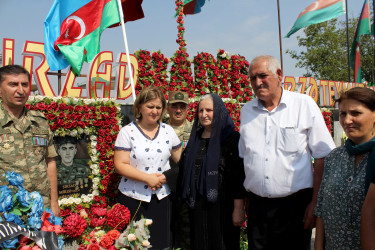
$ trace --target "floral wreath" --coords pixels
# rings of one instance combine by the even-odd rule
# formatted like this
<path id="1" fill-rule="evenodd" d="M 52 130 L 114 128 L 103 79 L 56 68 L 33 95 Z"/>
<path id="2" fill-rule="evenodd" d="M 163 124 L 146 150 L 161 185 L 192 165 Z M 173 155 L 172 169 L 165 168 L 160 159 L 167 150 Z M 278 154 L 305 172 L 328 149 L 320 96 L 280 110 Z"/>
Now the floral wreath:
<path id="1" fill-rule="evenodd" d="M 63 208 L 85 204 L 84 207 L 89 207 L 94 197 L 99 196 L 109 201 L 113 201 L 117 194 L 116 188 L 119 178 L 114 170 L 113 157 L 114 142 L 121 127 L 121 118 L 120 107 L 114 100 L 106 98 L 98 99 L 86 99 L 55 97 L 30 96 L 29 100 L 25 107 L 31 110 L 37 110 L 45 114 L 54 136 L 70 136 L 79 139 L 88 138 L 90 141 L 88 145 L 88 150 L 90 159 L 88 164 L 91 170 L 90 178 L 93 184 L 91 194 L 82 194 L 79 198 L 77 195 L 59 200 L 59 206 Z"/>

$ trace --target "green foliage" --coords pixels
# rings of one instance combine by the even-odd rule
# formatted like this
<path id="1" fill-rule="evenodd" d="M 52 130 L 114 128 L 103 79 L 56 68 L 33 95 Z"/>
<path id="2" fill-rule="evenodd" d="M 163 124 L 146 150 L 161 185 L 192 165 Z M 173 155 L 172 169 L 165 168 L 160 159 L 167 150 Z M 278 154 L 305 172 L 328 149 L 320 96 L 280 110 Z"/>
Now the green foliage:
<path id="1" fill-rule="evenodd" d="M 292 50 L 285 51 L 293 58 L 297 60 L 296 67 L 306 69 L 307 73 L 303 76 L 309 76 L 318 79 L 341 81 L 348 81 L 347 40 L 346 29 L 346 25 L 345 21 L 338 21 L 336 18 L 329 21 L 309 26 L 304 29 L 304 36 L 297 36 L 298 46 L 304 49 L 300 51 Z M 373 45 L 373 38 L 369 35 L 362 35 L 360 39 L 361 63 L 363 80 L 373 82 L 373 70 L 374 66 L 373 59 L 374 52 Z M 358 18 L 350 18 L 348 23 L 349 29 L 349 50 L 351 48 Z M 353 70 L 351 70 L 351 81 L 353 81 Z"/>

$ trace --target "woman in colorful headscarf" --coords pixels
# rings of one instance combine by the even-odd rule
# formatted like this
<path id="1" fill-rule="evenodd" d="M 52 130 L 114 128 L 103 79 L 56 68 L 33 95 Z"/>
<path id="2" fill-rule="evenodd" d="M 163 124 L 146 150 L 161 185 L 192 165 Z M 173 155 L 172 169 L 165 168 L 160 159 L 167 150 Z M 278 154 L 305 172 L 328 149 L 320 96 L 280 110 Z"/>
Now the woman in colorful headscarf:
<path id="1" fill-rule="evenodd" d="M 244 175 L 243 161 L 238 155 L 238 148 L 239 134 L 235 129 L 234 124 L 221 98 L 215 94 L 207 94 L 202 97 L 198 105 L 193 126 L 188 144 L 184 152 L 180 172 L 181 193 L 182 197 L 187 203 L 189 208 L 191 243 L 191 249 L 197 250 L 202 249 L 228 249 L 232 250 L 239 249 L 239 243 L 240 227 L 244 220 L 244 203 L 245 191 L 243 187 Z"/>
<path id="2" fill-rule="evenodd" d="M 315 214 L 317 216 L 316 227 L 315 249 L 361 249 L 360 234 L 361 211 L 368 188 L 375 171 L 375 92 L 367 88 L 360 88 L 356 87 L 344 92 L 336 102 L 339 104 L 339 117 L 340 123 L 348 138 L 344 146 L 334 149 L 325 160 L 324 174 L 319 193 Z"/>

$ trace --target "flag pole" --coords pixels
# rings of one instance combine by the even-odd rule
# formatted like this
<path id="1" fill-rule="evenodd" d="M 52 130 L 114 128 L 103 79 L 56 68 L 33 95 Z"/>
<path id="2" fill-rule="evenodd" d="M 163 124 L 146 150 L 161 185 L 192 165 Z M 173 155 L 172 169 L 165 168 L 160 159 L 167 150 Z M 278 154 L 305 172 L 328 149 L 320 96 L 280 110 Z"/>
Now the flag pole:
<path id="1" fill-rule="evenodd" d="M 120 18 L 122 30 L 124 41 L 125 48 L 127 60 L 128 67 L 129 73 L 129 77 L 131 85 L 133 101 L 137 100 L 136 99 L 135 86 L 134 87 L 133 74 L 130 59 L 128 46 L 127 41 L 126 33 L 125 28 L 124 17 L 122 7 L 121 0 L 117 0 L 117 2 L 119 9 Z"/>
<path id="2" fill-rule="evenodd" d="M 347 43 L 347 55 L 348 71 L 348 82 L 351 82 L 350 67 L 350 56 L 349 39 L 349 32 L 348 21 L 348 17 L 347 0 L 345 0 L 346 23 L 346 27 Z"/>
<path id="3" fill-rule="evenodd" d="M 283 72 L 283 60 L 282 49 L 281 30 L 280 15 L 280 11 L 279 0 L 277 0 L 277 4 L 278 16 L 278 21 L 279 35 L 279 39 L 280 53 L 280 57 L 281 69 Z"/>

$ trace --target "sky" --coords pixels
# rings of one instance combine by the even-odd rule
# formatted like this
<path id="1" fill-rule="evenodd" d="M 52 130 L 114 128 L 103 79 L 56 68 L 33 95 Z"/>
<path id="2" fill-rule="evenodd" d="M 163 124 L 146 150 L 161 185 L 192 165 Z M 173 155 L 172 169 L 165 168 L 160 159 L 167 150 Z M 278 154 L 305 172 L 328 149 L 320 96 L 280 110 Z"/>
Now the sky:
<path id="1" fill-rule="evenodd" d="M 243 56 L 249 61 L 257 55 L 268 54 L 280 59 L 277 0 L 207 0 L 200 14 L 184 16 L 185 38 L 187 45 L 187 51 L 191 59 L 199 52 L 208 52 L 216 56 L 218 49 L 224 49 L 231 54 L 239 54 Z M 125 26 L 130 54 L 139 49 L 154 51 L 160 50 L 166 57 L 172 57 L 178 46 L 175 41 L 177 37 L 177 23 L 174 17 L 175 11 L 175 0 L 143 0 L 143 7 L 145 18 L 132 22 L 128 22 Z M 15 64 L 22 64 L 22 52 L 25 41 L 44 42 L 44 34 L 43 23 L 53 2 L 52 0 L 0 0 L 0 44 L 2 49 L 3 38 L 15 39 Z M 315 0 L 280 0 L 281 31 L 282 37 L 286 35 L 293 25 L 300 12 Z M 296 61 L 284 52 L 288 49 L 293 50 L 300 50 L 296 36 L 303 35 L 302 29 L 289 38 L 282 38 L 284 75 L 293 76 L 301 76 L 306 71 L 295 67 Z M 124 43 L 120 26 L 119 27 L 104 30 L 101 39 L 101 51 L 113 51 L 116 59 L 119 52 L 125 52 Z M 358 17 L 363 4 L 363 0 L 347 0 L 347 4 L 349 17 Z M 345 14 L 338 18 L 345 21 Z M 81 73 L 85 73 L 85 65 Z"/>

